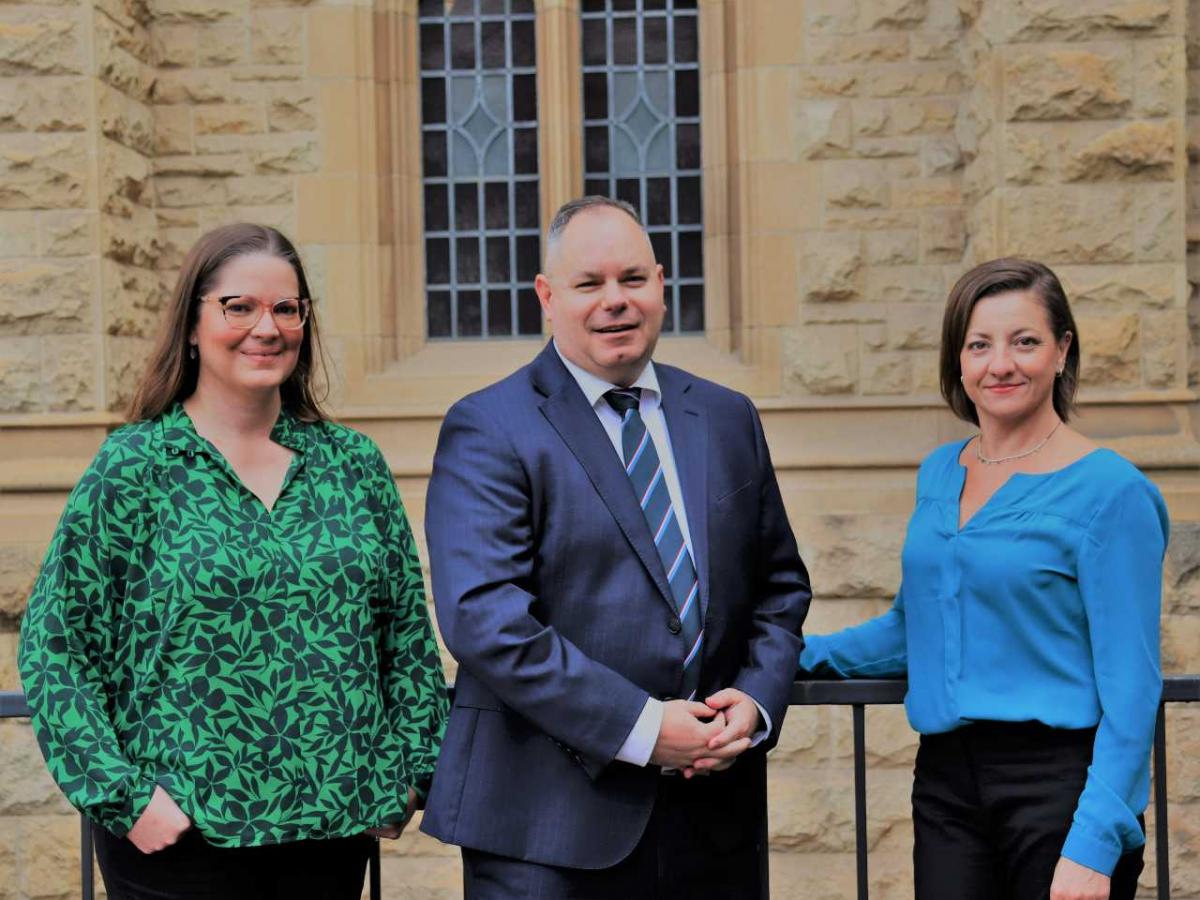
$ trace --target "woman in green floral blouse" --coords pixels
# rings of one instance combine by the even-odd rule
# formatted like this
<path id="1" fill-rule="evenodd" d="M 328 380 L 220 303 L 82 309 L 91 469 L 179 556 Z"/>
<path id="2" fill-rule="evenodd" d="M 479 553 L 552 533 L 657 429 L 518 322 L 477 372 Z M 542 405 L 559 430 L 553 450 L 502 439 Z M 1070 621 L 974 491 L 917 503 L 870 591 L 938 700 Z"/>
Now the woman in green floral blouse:
<path id="1" fill-rule="evenodd" d="M 306 277 L 293 245 L 275 229 L 235 224 L 204 235 L 185 260 L 163 331 L 132 404 L 131 423 L 110 435 L 68 500 L 31 597 L 22 630 L 20 666 L 36 733 L 51 773 L 70 801 L 95 823 L 97 853 L 110 898 L 358 898 L 371 838 L 399 836 L 432 775 L 446 711 L 445 684 L 426 608 L 417 552 L 388 464 L 370 438 L 328 421 L 313 391 L 314 370 L 321 353 Z"/>

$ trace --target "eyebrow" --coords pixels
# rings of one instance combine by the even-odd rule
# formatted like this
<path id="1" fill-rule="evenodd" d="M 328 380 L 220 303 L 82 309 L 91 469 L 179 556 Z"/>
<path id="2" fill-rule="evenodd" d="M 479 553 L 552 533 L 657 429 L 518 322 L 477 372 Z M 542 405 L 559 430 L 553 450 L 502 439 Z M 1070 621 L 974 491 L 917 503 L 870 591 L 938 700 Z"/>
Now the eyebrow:
<path id="1" fill-rule="evenodd" d="M 1039 333 L 1037 328 L 1033 326 L 1022 326 L 1009 333 L 1011 337 L 1026 332 Z M 967 333 L 966 337 L 969 338 L 974 336 L 983 337 L 992 337 L 991 333 L 978 330 L 972 330 Z"/>
<path id="2" fill-rule="evenodd" d="M 572 280 L 578 281 L 583 280 L 604 280 L 603 273 L 586 271 L 581 273 L 576 274 Z M 647 271 L 647 267 L 640 265 L 625 268 L 621 271 L 620 276 L 622 278 L 632 275 L 645 275 Z"/>

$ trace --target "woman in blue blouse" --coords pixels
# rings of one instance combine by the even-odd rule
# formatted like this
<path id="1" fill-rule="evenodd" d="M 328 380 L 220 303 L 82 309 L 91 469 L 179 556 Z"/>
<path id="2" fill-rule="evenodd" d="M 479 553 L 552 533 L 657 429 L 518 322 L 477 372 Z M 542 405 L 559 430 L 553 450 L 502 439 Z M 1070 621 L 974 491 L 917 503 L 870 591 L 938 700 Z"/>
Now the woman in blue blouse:
<path id="1" fill-rule="evenodd" d="M 810 638 L 800 660 L 802 670 L 845 677 L 908 676 L 907 715 L 921 737 L 913 793 L 915 882 L 917 900 L 1127 900 L 1134 897 L 1145 842 L 1141 814 L 1148 800 L 1150 751 L 1161 688 L 1159 637 L 1161 567 L 1168 531 L 1168 516 L 1160 493 L 1132 464 L 1068 427 L 1079 369 L 1080 341 L 1061 283 L 1047 267 L 1021 259 L 998 259 L 964 274 L 951 292 L 943 322 L 940 387 L 956 415 L 979 426 L 979 435 L 938 448 L 922 463 L 902 557 L 902 585 L 888 613 L 853 628 Z"/>

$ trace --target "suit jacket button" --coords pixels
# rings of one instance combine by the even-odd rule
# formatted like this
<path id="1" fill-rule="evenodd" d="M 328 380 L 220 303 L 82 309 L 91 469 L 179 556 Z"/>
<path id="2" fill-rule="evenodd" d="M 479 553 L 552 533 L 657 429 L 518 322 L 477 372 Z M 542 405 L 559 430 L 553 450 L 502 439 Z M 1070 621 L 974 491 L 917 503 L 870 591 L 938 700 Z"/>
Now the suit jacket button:
<path id="1" fill-rule="evenodd" d="M 672 617 L 668 622 L 667 626 L 669 631 L 673 634 L 679 634 L 682 629 L 681 621 L 676 617 Z"/>

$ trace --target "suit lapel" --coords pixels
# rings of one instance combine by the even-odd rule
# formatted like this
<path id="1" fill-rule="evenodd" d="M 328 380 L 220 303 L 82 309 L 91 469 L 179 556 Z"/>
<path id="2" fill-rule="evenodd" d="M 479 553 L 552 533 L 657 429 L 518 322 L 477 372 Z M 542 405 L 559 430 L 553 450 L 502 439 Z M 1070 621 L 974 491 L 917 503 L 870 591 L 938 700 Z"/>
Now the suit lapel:
<path id="1" fill-rule="evenodd" d="M 709 572 L 708 568 L 707 421 L 706 410 L 691 397 L 689 376 L 679 370 L 664 366 L 656 366 L 662 397 L 662 405 L 682 492 L 693 557 L 701 592 L 702 609 L 707 613 Z"/>
<path id="2" fill-rule="evenodd" d="M 656 585 L 663 600 L 673 612 L 674 604 L 664 569 L 631 483 L 623 468 L 601 423 L 574 380 L 562 365 L 550 344 L 534 362 L 534 383 L 548 397 L 540 406 L 543 413 L 584 469 L 598 493 Z"/>

